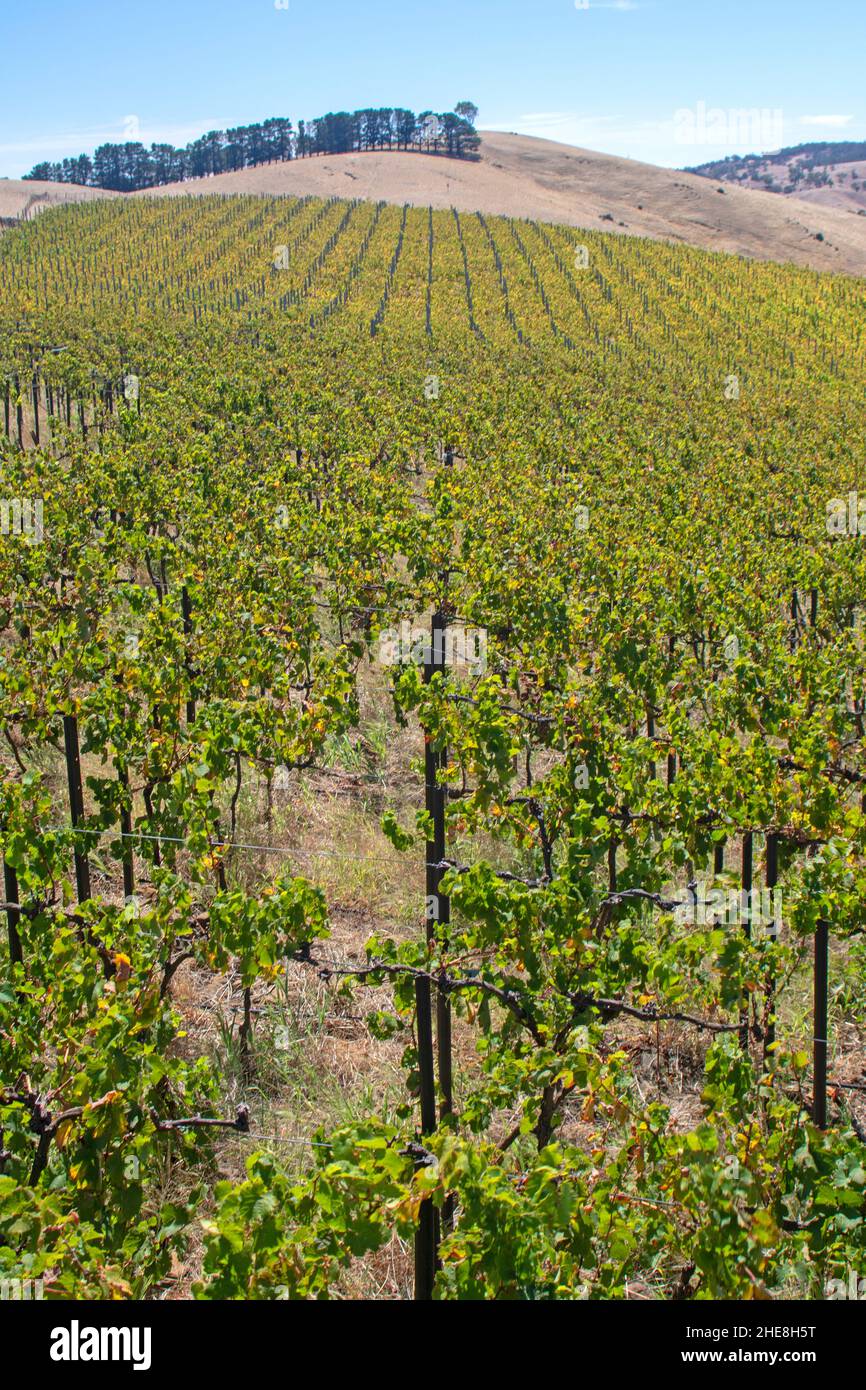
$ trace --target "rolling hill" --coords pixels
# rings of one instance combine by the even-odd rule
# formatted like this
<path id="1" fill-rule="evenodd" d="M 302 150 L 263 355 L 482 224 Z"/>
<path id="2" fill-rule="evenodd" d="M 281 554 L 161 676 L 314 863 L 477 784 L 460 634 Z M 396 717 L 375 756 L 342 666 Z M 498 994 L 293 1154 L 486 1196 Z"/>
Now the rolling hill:
<path id="1" fill-rule="evenodd" d="M 32 180 L 0 179 L 0 220 L 25 220 L 52 206 L 118 196 L 104 190 L 67 184 Z"/>
<path id="2" fill-rule="evenodd" d="M 792 147 L 760 155 L 734 156 L 697 166 L 689 171 L 713 180 L 799 199 L 818 206 L 843 209 L 866 216 L 866 142 L 845 141 Z"/>
<path id="3" fill-rule="evenodd" d="M 866 275 L 866 220 L 847 208 L 814 206 L 808 201 L 712 181 L 697 174 L 675 171 L 526 136 L 485 131 L 477 162 L 399 152 L 333 155 L 273 164 L 162 187 L 159 195 L 176 196 L 203 193 L 339 196 L 515 216 L 678 242 L 755 258 L 791 262 L 819 269 Z M 10 180 L 0 183 L 0 217 L 19 216 L 35 193 L 43 199 L 41 206 L 78 199 L 111 196 L 97 190 Z"/>

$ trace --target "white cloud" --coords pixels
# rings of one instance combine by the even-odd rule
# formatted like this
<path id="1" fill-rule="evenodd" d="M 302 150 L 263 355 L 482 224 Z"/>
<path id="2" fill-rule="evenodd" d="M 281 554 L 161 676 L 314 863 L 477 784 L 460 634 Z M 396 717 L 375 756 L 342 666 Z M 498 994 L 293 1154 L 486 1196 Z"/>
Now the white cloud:
<path id="1" fill-rule="evenodd" d="M 575 8 L 579 11 L 584 11 L 592 9 L 608 9 L 624 12 L 637 10 L 642 7 L 637 0 L 584 0 L 574 0 Z"/>
<path id="2" fill-rule="evenodd" d="M 829 128 L 845 128 L 853 121 L 853 115 L 831 114 L 823 115 L 804 115 L 799 118 L 800 124 L 808 126 L 817 126 Z"/>

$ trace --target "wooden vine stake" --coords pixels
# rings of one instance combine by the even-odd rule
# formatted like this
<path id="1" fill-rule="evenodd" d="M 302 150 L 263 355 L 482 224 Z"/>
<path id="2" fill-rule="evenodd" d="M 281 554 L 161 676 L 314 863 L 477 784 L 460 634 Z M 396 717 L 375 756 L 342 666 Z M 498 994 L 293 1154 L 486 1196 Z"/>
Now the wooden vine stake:
<path id="1" fill-rule="evenodd" d="M 63 720 L 66 761 L 71 821 L 73 829 L 78 829 L 84 818 L 84 809 L 78 726 L 77 718 L 73 715 L 66 715 Z M 89 857 L 76 847 L 74 856 L 77 896 L 80 905 L 91 898 L 91 887 Z"/>
<path id="2" fill-rule="evenodd" d="M 34 444 L 39 447 L 41 442 L 40 433 L 40 400 L 38 376 L 34 370 L 32 378 L 31 389 L 31 396 L 33 415 L 33 425 L 32 436 Z"/>
<path id="3" fill-rule="evenodd" d="M 437 1044 L 440 1105 L 439 1122 L 446 1121 L 454 1112 L 453 1094 L 452 1015 L 450 999 L 444 988 L 439 989 L 437 997 Z M 434 824 L 434 841 L 427 847 L 428 863 L 441 864 L 446 858 L 446 824 L 447 788 L 438 781 L 432 766 L 426 769 L 425 781 L 430 799 L 429 810 Z M 450 922 L 450 898 L 442 892 L 441 885 L 445 870 L 436 868 L 427 886 L 428 906 L 435 902 L 440 947 L 447 948 Z M 445 616 L 439 613 L 434 616 L 431 626 L 433 669 L 444 669 L 446 656 L 445 642 L 446 622 Z M 442 1223 L 446 1233 L 454 1227 L 454 1199 L 449 1195 L 445 1201 L 442 1214 Z M 439 748 L 438 760 L 427 745 L 427 752 L 441 773 L 448 766 L 447 748 Z M 428 912 L 428 934 L 433 925 Z M 428 855 L 432 846 L 433 858 Z"/>
<path id="4" fill-rule="evenodd" d="M 440 944 L 446 944 L 446 930 L 450 923 L 450 900 L 440 889 L 445 870 L 440 867 L 445 858 L 445 819 L 447 790 L 438 780 L 438 774 L 447 764 L 447 749 L 434 751 L 429 739 L 425 743 L 425 805 L 433 823 L 433 839 L 426 844 L 427 940 L 431 943 L 437 939 L 437 923 L 441 931 L 439 937 Z M 453 1112 L 453 1091 L 450 1001 L 444 991 L 439 990 L 437 1001 L 437 1045 L 440 1097 L 440 1120 Z M 432 619 L 430 663 L 425 667 L 425 681 L 429 682 L 435 670 L 444 670 L 446 621 L 442 613 L 436 613 Z"/>
<path id="5" fill-rule="evenodd" d="M 667 783 L 670 788 L 676 779 L 677 765 L 677 757 L 675 751 L 670 751 L 667 758 Z M 676 654 L 676 638 L 672 635 L 669 640 L 669 657 L 672 664 Z"/>
<path id="6" fill-rule="evenodd" d="M 24 444 L 23 405 L 21 395 L 20 381 L 17 373 L 13 379 L 16 404 L 16 419 L 17 441 L 19 448 L 23 448 Z"/>
<path id="7" fill-rule="evenodd" d="M 418 1056 L 419 1060 L 421 1126 L 423 1135 L 434 1133 L 436 1126 L 435 1083 L 433 1061 L 433 1042 L 430 980 L 417 978 L 415 984 Z M 437 1265 L 438 1247 L 436 1213 L 432 1202 L 428 1199 L 420 1204 L 415 1240 L 415 1284 L 414 1295 L 416 1301 L 431 1301 Z M 416 1160 L 416 1167 L 423 1167 L 423 1157 Z"/>
<path id="8" fill-rule="evenodd" d="M 21 914 L 18 907 L 20 901 L 17 875 L 4 856 L 4 891 L 6 904 L 10 973 L 14 974 L 16 964 L 23 964 L 23 951 L 19 928 Z"/>
<path id="9" fill-rule="evenodd" d="M 193 672 L 189 654 L 190 644 L 193 632 L 192 611 L 191 603 L 186 585 L 181 589 L 182 618 L 186 652 L 184 662 L 188 683 L 188 697 L 186 703 L 186 721 L 188 725 L 194 724 L 196 719 L 196 697 Z"/>
<path id="10" fill-rule="evenodd" d="M 747 832 L 743 837 L 742 846 L 741 899 L 744 911 L 744 930 L 746 938 L 750 941 L 752 934 L 751 905 L 751 895 L 753 879 L 753 851 L 754 845 L 752 832 Z M 741 1009 L 739 1039 L 744 1052 L 748 1053 L 750 1034 L 750 1000 L 745 995 Z"/>
<path id="11" fill-rule="evenodd" d="M 120 827 L 122 839 L 122 861 L 124 896 L 127 901 L 134 896 L 135 883 L 132 814 L 128 772 L 123 764 L 117 764 L 118 781 L 123 789 L 123 800 L 120 815 Z"/>
<path id="12" fill-rule="evenodd" d="M 775 892 L 778 882 L 778 836 L 772 833 L 767 836 L 766 847 L 766 860 L 765 883 L 768 894 L 769 907 L 773 914 L 773 921 L 776 922 L 775 903 Z M 776 1039 L 776 1001 L 775 997 L 776 983 L 775 975 L 772 970 L 768 973 L 767 986 L 767 1023 L 764 1044 L 764 1062 L 772 1062 L 773 1051 Z"/>
<path id="13" fill-rule="evenodd" d="M 817 1127 L 827 1129 L 827 1086 L 829 1007 L 829 924 L 821 920 L 816 927 L 814 954 L 814 1029 L 813 1052 L 813 1120 Z"/>
<path id="14" fill-rule="evenodd" d="M 437 774 L 448 757 L 443 750 L 434 750 L 430 736 L 425 734 L 425 806 L 433 825 L 432 838 L 426 842 L 425 903 L 426 938 L 429 946 L 437 941 L 437 928 L 450 922 L 450 901 L 440 890 L 443 871 L 440 867 L 445 855 L 445 789 L 439 783 Z M 415 983 L 422 1136 L 432 1134 L 437 1127 L 431 980 L 418 978 Z M 431 1300 L 438 1261 L 439 1224 L 433 1203 L 425 1200 L 420 1207 L 415 1246 L 415 1300 Z M 443 990 L 437 992 L 437 1043 L 442 1117 L 453 1110 L 450 1002 Z M 438 611 L 432 618 L 430 650 L 424 668 L 424 684 L 431 682 L 435 670 L 444 670 L 446 620 Z"/>

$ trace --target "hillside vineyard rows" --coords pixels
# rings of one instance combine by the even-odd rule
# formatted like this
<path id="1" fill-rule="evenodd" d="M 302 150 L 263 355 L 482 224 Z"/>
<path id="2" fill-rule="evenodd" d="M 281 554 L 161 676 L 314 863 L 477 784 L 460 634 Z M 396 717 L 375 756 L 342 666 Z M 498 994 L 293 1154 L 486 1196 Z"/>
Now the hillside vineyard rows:
<path id="1" fill-rule="evenodd" d="M 145 1297 L 166 1290 L 183 1260 L 196 1298 L 348 1298 L 390 1260 L 398 1273 L 384 1296 L 523 1299 L 818 1298 L 866 1269 L 864 604 L 866 600 L 866 289 L 863 282 L 664 244 L 500 218 L 333 200 L 182 198 L 84 204 L 51 211 L 0 239 L 0 719 L 4 939 L 0 952 L 0 1279 L 42 1280 L 46 1297 Z M 407 758 L 379 804 L 367 879 L 391 855 L 410 896 L 409 912 L 376 908 L 365 950 L 348 953 L 332 933 L 335 898 L 276 812 L 341 758 L 383 759 L 372 716 Z M 310 979 L 324 1008 L 359 1022 L 369 1051 L 396 1049 L 400 1083 L 282 1138 L 268 1109 L 269 1000 Z M 188 1036 L 197 995 L 222 982 L 234 1002 L 225 1031 L 234 1073 Z"/>

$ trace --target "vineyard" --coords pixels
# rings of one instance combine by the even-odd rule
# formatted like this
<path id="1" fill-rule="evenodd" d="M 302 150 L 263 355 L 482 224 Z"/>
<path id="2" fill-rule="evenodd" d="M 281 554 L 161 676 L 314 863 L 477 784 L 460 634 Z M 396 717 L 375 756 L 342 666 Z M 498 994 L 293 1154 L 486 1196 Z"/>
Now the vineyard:
<path id="1" fill-rule="evenodd" d="M 333 199 L 182 197 L 91 202 L 51 210 L 0 237 L 0 845 L 6 930 L 0 948 L 0 1280 L 42 1281 L 46 1299 L 821 1299 L 866 1271 L 866 283 L 646 240 L 503 218 Z"/>

